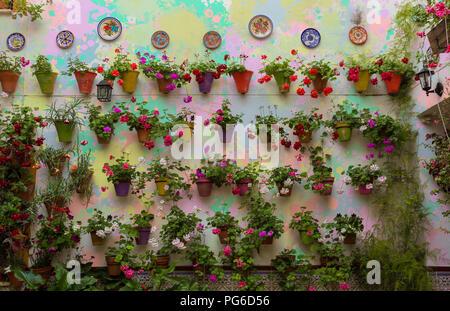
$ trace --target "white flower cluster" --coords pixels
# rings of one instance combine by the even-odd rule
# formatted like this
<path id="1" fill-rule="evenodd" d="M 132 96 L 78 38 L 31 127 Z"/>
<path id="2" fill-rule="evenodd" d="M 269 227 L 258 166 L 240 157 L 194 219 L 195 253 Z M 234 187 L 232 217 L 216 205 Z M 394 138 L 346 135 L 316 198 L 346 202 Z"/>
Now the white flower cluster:
<path id="1" fill-rule="evenodd" d="M 181 250 L 186 249 L 186 247 L 184 243 L 177 238 L 178 239 L 176 239 L 172 241 L 172 245 L 176 246 L 177 248 Z"/>
<path id="2" fill-rule="evenodd" d="M 366 130 L 367 128 L 367 126 L 365 125 L 362 126 L 358 129 L 362 132 Z"/>
<path id="3" fill-rule="evenodd" d="M 373 184 L 371 183 L 369 183 L 365 185 L 365 188 L 368 190 L 373 189 Z"/>
<path id="4" fill-rule="evenodd" d="M 259 190 L 261 194 L 264 194 L 269 192 L 270 190 L 267 186 L 266 184 L 262 184 L 262 185 Z"/>
<path id="5" fill-rule="evenodd" d="M 377 180 L 379 181 L 377 182 L 384 183 L 386 180 L 386 176 L 380 176 Z"/>
<path id="6" fill-rule="evenodd" d="M 284 181 L 284 185 L 285 187 L 289 187 L 293 185 L 294 183 L 294 181 L 289 178 L 288 179 Z"/>
<path id="7" fill-rule="evenodd" d="M 379 169 L 378 165 L 377 164 L 373 164 L 370 166 L 370 170 L 373 171 L 378 171 Z"/>
<path id="8" fill-rule="evenodd" d="M 112 222 L 114 223 L 110 226 L 112 227 L 105 227 L 104 230 L 100 230 L 96 231 L 96 235 L 101 238 L 105 238 L 107 235 L 111 234 L 114 230 L 118 230 L 119 228 L 119 223 L 117 222 Z"/>
<path id="9" fill-rule="evenodd" d="M 283 188 L 280 190 L 280 194 L 284 195 L 289 193 L 289 188 Z"/>
<path id="10" fill-rule="evenodd" d="M 345 176 L 344 178 L 344 182 L 347 184 L 351 184 L 352 180 L 353 179 L 349 176 Z"/>
<path id="11" fill-rule="evenodd" d="M 335 130 L 332 128 L 327 127 L 326 130 L 326 131 L 329 135 L 333 135 L 333 134 Z"/>

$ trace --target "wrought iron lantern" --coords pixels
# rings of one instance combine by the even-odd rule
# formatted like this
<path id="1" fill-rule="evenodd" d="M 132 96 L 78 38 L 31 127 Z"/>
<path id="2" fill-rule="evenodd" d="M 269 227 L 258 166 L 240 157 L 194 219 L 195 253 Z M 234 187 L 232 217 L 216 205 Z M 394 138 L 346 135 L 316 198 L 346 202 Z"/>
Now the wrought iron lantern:
<path id="1" fill-rule="evenodd" d="M 101 81 L 101 82 L 97 84 L 97 99 L 101 102 L 111 102 L 112 92 L 113 87 L 104 80 Z"/>

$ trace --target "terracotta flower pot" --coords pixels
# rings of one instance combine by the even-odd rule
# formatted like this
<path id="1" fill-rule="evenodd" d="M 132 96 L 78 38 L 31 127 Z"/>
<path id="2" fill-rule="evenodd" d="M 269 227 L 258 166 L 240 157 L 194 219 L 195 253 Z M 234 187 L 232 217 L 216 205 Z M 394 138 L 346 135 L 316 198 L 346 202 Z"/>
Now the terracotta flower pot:
<path id="1" fill-rule="evenodd" d="M 158 88 L 161 93 L 168 94 L 170 93 L 170 90 L 166 88 L 169 84 L 173 84 L 173 80 L 172 79 L 168 79 L 163 78 L 159 79 L 156 79 L 158 86 Z"/>
<path id="2" fill-rule="evenodd" d="M 53 267 L 51 266 L 47 266 L 49 267 L 39 268 L 31 268 L 32 272 L 36 274 L 41 275 L 44 280 L 48 281 L 53 271 Z"/>
<path id="3" fill-rule="evenodd" d="M 320 262 L 322 267 L 326 267 L 329 263 L 334 261 L 338 261 L 338 257 L 331 257 L 325 256 L 321 256 L 320 258 Z"/>
<path id="4" fill-rule="evenodd" d="M 313 79 L 313 83 L 314 89 L 316 89 L 318 93 L 322 93 L 324 89 L 325 89 L 327 85 L 328 79 L 322 79 L 322 75 L 318 74 L 314 80 Z"/>
<path id="5" fill-rule="evenodd" d="M 242 94 L 246 94 L 248 92 L 249 88 L 249 87 L 253 73 L 253 71 L 247 71 L 249 70 L 242 72 L 233 72 L 232 76 L 235 82 L 237 89 L 238 92 Z"/>
<path id="6" fill-rule="evenodd" d="M 367 189 L 366 186 L 367 184 L 363 185 L 359 185 L 358 187 L 359 193 L 364 195 L 365 194 L 370 194 L 372 193 L 372 189 Z"/>
<path id="7" fill-rule="evenodd" d="M 204 81 L 199 83 L 198 84 L 200 93 L 208 94 L 211 91 L 212 85 L 214 81 L 214 73 L 209 71 L 203 73 Z"/>
<path id="8" fill-rule="evenodd" d="M 16 89 L 17 84 L 21 74 L 20 72 L 15 72 L 8 70 L 0 70 L 0 82 L 2 86 L 2 90 L 7 93 L 14 93 Z"/>
<path id="9" fill-rule="evenodd" d="M 37 73 L 35 74 L 37 79 L 40 86 L 41 92 L 46 95 L 52 95 L 54 90 L 54 88 L 58 75 L 58 73 L 52 72 L 50 73 Z"/>
<path id="10" fill-rule="evenodd" d="M 156 261 L 156 265 L 157 267 L 161 267 L 163 269 L 167 269 L 169 267 L 170 257 L 171 256 L 157 256 Z"/>
<path id="11" fill-rule="evenodd" d="M 350 140 L 351 139 L 352 131 L 350 124 L 346 123 L 340 123 L 336 124 L 336 130 L 338 133 L 338 137 L 341 142 L 345 142 Z"/>
<path id="12" fill-rule="evenodd" d="M 399 92 L 400 87 L 402 80 L 402 76 L 394 72 L 392 72 L 391 75 L 391 79 L 389 80 L 384 80 L 388 94 L 395 94 Z"/>
<path id="13" fill-rule="evenodd" d="M 148 243 L 151 231 L 151 227 L 138 227 L 137 229 L 139 233 L 139 237 L 135 238 L 136 244 L 139 245 L 145 245 Z"/>
<path id="14" fill-rule="evenodd" d="M 136 129 L 138 140 L 140 143 L 144 143 L 148 141 L 149 141 L 150 137 L 150 129 L 147 129 L 140 128 Z"/>
<path id="15" fill-rule="evenodd" d="M 134 93 L 136 86 L 138 78 L 140 72 L 138 71 L 128 71 L 124 73 L 122 77 L 123 83 L 122 87 L 124 92 L 131 94 Z"/>
<path id="16" fill-rule="evenodd" d="M 267 237 L 262 241 L 262 245 L 272 245 L 273 243 L 273 236 L 269 236 Z"/>
<path id="17" fill-rule="evenodd" d="M 331 195 L 334 182 L 334 177 L 329 177 L 325 179 L 320 182 L 324 185 L 322 189 L 324 190 L 320 193 L 323 195 Z M 327 185 L 329 186 L 324 186 Z"/>
<path id="18" fill-rule="evenodd" d="M 26 178 L 28 177 L 32 179 L 30 181 L 26 183 L 27 190 L 23 192 L 18 192 L 17 191 L 16 196 L 25 201 L 31 202 L 33 200 L 35 191 L 36 179 L 37 170 L 36 169 L 32 167 L 30 167 L 26 168 L 26 169 L 28 173 L 27 176 L 23 176 L 21 177 Z"/>
<path id="19" fill-rule="evenodd" d="M 307 132 L 303 135 L 298 135 L 299 141 L 299 142 L 304 143 L 309 143 L 312 139 L 312 132 L 310 131 L 305 131 Z"/>
<path id="20" fill-rule="evenodd" d="M 120 181 L 116 184 L 114 184 L 115 192 L 116 192 L 116 196 L 123 197 L 124 197 L 128 196 L 131 185 L 131 182 L 129 181 Z"/>
<path id="21" fill-rule="evenodd" d="M 97 75 L 96 73 L 92 72 L 80 72 L 78 71 L 74 73 L 79 88 L 79 92 L 82 94 L 90 94 L 92 90 L 93 83 Z"/>
<path id="22" fill-rule="evenodd" d="M 105 256 L 106 261 L 107 265 L 107 270 L 110 276 L 121 276 L 120 263 L 115 262 L 115 256 Z"/>
<path id="23" fill-rule="evenodd" d="M 168 187 L 168 178 L 159 178 L 155 180 L 155 182 L 157 187 L 157 191 L 159 196 L 164 196 L 168 195 L 166 188 L 167 185 Z"/>
<path id="24" fill-rule="evenodd" d="M 247 178 L 245 179 L 244 179 L 237 181 L 237 186 L 240 190 L 240 196 L 244 196 L 248 192 L 250 191 L 250 186 L 248 185 L 253 183 L 253 179 Z"/>
<path id="25" fill-rule="evenodd" d="M 16 288 L 20 288 L 22 285 L 22 281 L 21 281 L 17 278 L 15 276 L 14 272 L 8 272 L 7 275 L 11 286 L 15 287 Z"/>
<path id="26" fill-rule="evenodd" d="M 274 78 L 279 88 L 280 93 L 287 93 L 290 91 L 290 86 L 291 82 L 289 78 L 284 76 L 284 73 L 280 72 L 279 72 L 274 75 Z M 282 87 L 282 86 L 287 83 L 289 85 L 289 89 L 288 87 L 285 91 Z"/>
<path id="27" fill-rule="evenodd" d="M 344 240 L 344 244 L 355 244 L 356 242 L 356 234 L 349 234 L 345 236 Z"/>
<path id="28" fill-rule="evenodd" d="M 96 231 L 92 232 L 90 232 L 91 239 L 93 247 L 94 246 L 100 246 L 104 245 L 105 241 L 105 238 L 102 238 L 96 235 Z"/>
<path id="29" fill-rule="evenodd" d="M 359 80 L 356 82 L 354 82 L 355 90 L 360 93 L 361 93 L 367 90 L 369 84 L 370 78 L 369 71 L 367 70 L 361 70 L 363 71 L 359 71 L 358 77 L 359 75 Z"/>
<path id="30" fill-rule="evenodd" d="M 227 244 L 228 242 L 229 235 L 228 234 L 228 227 L 226 226 L 222 226 L 224 227 L 219 227 L 220 231 L 221 230 L 219 234 L 219 239 L 222 245 L 223 244 Z"/>
<path id="31" fill-rule="evenodd" d="M 198 192 L 200 197 L 207 197 L 211 196 L 212 188 L 212 182 L 210 179 L 206 178 L 200 178 L 196 181 Z"/>
<path id="32" fill-rule="evenodd" d="M 278 191 L 280 194 L 280 196 L 285 197 L 289 197 L 291 196 L 293 187 L 291 185 L 290 187 L 278 186 Z M 285 193 L 281 193 L 282 188 L 283 189 L 287 189 L 289 190 Z"/>
<path id="33" fill-rule="evenodd" d="M 57 121 L 56 123 L 55 121 L 55 127 L 57 131 L 59 141 L 65 143 L 70 143 L 72 140 L 73 133 L 75 128 L 75 124 L 67 124 L 61 121 Z"/>
<path id="34" fill-rule="evenodd" d="M 104 144 L 109 144 L 111 140 L 111 136 L 108 138 L 107 139 L 103 138 L 102 138 L 97 135 L 97 139 L 99 144 L 106 145 Z"/>

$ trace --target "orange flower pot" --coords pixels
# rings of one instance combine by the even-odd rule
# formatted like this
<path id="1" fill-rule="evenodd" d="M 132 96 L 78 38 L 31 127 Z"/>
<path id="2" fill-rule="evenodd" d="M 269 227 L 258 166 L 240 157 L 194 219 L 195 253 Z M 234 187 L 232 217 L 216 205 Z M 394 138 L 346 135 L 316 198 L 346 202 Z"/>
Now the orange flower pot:
<path id="1" fill-rule="evenodd" d="M 7 93 L 14 93 L 16 89 L 17 84 L 21 74 L 20 72 L 15 72 L 8 70 L 1 70 L 0 73 L 0 82 L 2 86 L 2 90 Z"/>
<path id="2" fill-rule="evenodd" d="M 242 94 L 246 94 L 248 92 L 251 79 L 253 75 L 253 71 L 247 71 L 249 70 L 242 72 L 233 72 L 232 76 L 235 82 L 238 92 Z"/>
<path id="3" fill-rule="evenodd" d="M 399 92 L 400 87 L 402 80 L 402 76 L 394 72 L 391 73 L 391 78 L 388 82 L 388 80 L 384 80 L 388 94 L 395 94 Z"/>
<path id="4" fill-rule="evenodd" d="M 327 85 L 328 79 L 322 79 L 322 77 L 319 73 L 313 81 L 313 85 L 315 89 L 316 89 L 318 93 L 322 93 L 324 89 L 325 89 Z"/>
<path id="5" fill-rule="evenodd" d="M 96 73 L 92 72 L 74 72 L 74 74 L 76 78 L 80 93 L 85 94 L 90 94 L 92 90 L 93 83 L 97 75 Z"/>

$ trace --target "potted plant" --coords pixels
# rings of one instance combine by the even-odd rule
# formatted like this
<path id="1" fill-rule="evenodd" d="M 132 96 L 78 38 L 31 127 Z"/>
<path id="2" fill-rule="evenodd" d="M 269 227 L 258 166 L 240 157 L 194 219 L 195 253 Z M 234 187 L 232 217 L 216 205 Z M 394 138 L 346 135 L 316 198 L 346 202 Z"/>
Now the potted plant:
<path id="1" fill-rule="evenodd" d="M 449 141 L 445 136 L 441 136 L 434 133 L 432 134 L 427 134 L 426 140 L 432 139 L 432 142 L 425 144 L 426 148 L 431 150 L 434 152 L 435 156 L 428 160 L 423 160 L 423 166 L 427 169 L 429 174 L 431 175 L 438 186 L 438 188 L 431 191 L 433 195 L 440 193 L 450 193 L 450 167 L 448 159 L 450 158 L 450 152 Z M 445 196 L 444 198 L 444 204 L 445 202 Z"/>
<path id="2" fill-rule="evenodd" d="M 224 99 L 222 103 L 221 108 L 217 110 L 212 116 L 211 120 L 209 121 L 221 127 L 222 131 L 222 135 L 219 135 L 222 143 L 229 143 L 232 139 L 235 127 L 237 123 L 242 122 L 242 118 L 243 114 L 232 114 L 230 107 L 231 103 L 228 99 Z"/>
<path id="3" fill-rule="evenodd" d="M 46 95 L 53 95 L 54 88 L 58 75 L 58 73 L 52 71 L 52 65 L 44 55 L 38 55 L 35 62 L 30 66 L 39 83 L 40 87 L 42 93 Z"/>
<path id="4" fill-rule="evenodd" d="M 122 153 L 121 157 L 117 158 L 113 157 L 114 163 L 110 165 L 109 163 L 104 163 L 102 170 L 106 175 L 108 182 L 113 182 L 115 190 L 117 196 L 123 197 L 128 196 L 132 182 L 138 179 L 140 175 L 135 166 L 129 164 L 128 154 Z"/>
<path id="5" fill-rule="evenodd" d="M 298 170 L 291 167 L 292 166 L 286 165 L 288 166 L 276 167 L 270 171 L 270 175 L 268 181 L 269 184 L 277 188 L 278 192 L 281 196 L 286 197 L 291 196 L 292 190 L 295 183 L 301 183 L 302 178 L 306 178 L 306 172 L 298 174 L 297 172 Z"/>
<path id="6" fill-rule="evenodd" d="M 197 184 L 198 192 L 201 197 L 209 197 L 211 194 L 213 184 L 218 187 L 231 182 L 231 178 L 236 166 L 236 162 L 224 158 L 219 160 L 209 159 L 201 159 L 202 166 L 193 173 L 190 176 L 193 183 Z"/>
<path id="7" fill-rule="evenodd" d="M 42 14 L 44 10 L 45 5 L 51 3 L 51 0 L 46 0 L 42 2 L 38 3 L 32 3 L 26 0 L 0 0 L 0 9 L 4 9 L 11 10 L 11 16 L 13 20 L 17 19 L 17 17 L 21 18 L 30 16 L 32 22 L 42 19 Z"/>
<path id="8" fill-rule="evenodd" d="M 184 140 L 189 141 L 192 136 L 194 132 L 195 120 L 195 113 L 191 109 L 186 107 L 182 107 L 180 111 L 175 114 L 170 113 L 166 114 L 168 120 L 161 126 L 162 128 L 159 135 L 162 137 L 167 137 L 166 135 L 170 133 L 172 129 L 176 128 L 181 126 L 181 131 L 178 131 L 178 138 L 181 136 Z M 171 135 L 172 139 L 173 142 L 173 137 Z"/>
<path id="9" fill-rule="evenodd" d="M 310 113 L 305 113 L 304 111 L 300 111 L 296 112 L 292 118 L 289 118 L 282 123 L 286 126 L 295 132 L 292 133 L 298 137 L 298 142 L 295 143 L 293 147 L 294 149 L 304 151 L 303 143 L 307 143 L 311 141 L 312 137 L 312 133 L 320 128 L 323 122 L 322 120 L 323 116 L 316 113 L 316 111 L 319 109 L 314 107 Z"/>
<path id="10" fill-rule="evenodd" d="M 299 71 L 305 78 L 301 81 L 300 85 L 303 86 L 305 85 L 309 87 L 312 81 L 314 88 L 311 92 L 311 97 L 317 97 L 316 94 L 319 93 L 319 94 L 323 92 L 325 96 L 329 95 L 332 91 L 332 87 L 327 87 L 327 83 L 336 79 L 337 73 L 337 69 L 332 67 L 331 63 L 325 60 L 313 60 L 310 62 L 306 62 L 300 59 L 300 64 Z"/>
<path id="11" fill-rule="evenodd" d="M 186 191 L 190 189 L 190 184 L 186 182 L 184 177 L 182 176 L 182 172 L 188 171 L 190 167 L 182 165 L 181 161 L 171 161 L 168 157 L 157 160 L 153 160 L 149 165 L 146 171 L 141 174 L 137 188 L 141 190 L 147 188 L 146 183 L 152 181 L 156 182 L 156 193 L 160 196 L 167 196 L 174 201 L 182 200 L 182 191 Z"/>
<path id="12" fill-rule="evenodd" d="M 355 166 L 354 165 L 350 165 L 347 170 L 342 173 L 347 175 L 344 179 L 344 182 L 358 188 L 360 194 L 369 194 L 371 193 L 376 182 L 380 183 L 384 183 L 387 177 L 383 175 L 383 172 L 373 160 L 370 164 L 364 165 L 359 164 Z"/>
<path id="13" fill-rule="evenodd" d="M 228 211 L 226 212 L 222 211 L 218 211 L 211 217 L 207 217 L 208 226 L 213 227 L 213 234 L 218 235 L 221 243 L 229 245 L 230 244 L 234 244 L 237 240 L 241 233 L 241 229 L 239 226 L 239 221 Z"/>
<path id="14" fill-rule="evenodd" d="M 145 245 L 148 243 L 150 235 L 151 230 L 151 226 L 150 222 L 154 219 L 154 215 L 145 211 L 146 210 L 142 210 L 140 214 L 137 214 L 133 215 L 132 220 L 133 225 L 136 229 L 138 232 L 138 236 L 135 240 L 137 245 Z"/>
<path id="15" fill-rule="evenodd" d="M 360 114 L 361 124 L 360 131 L 362 132 L 363 136 L 369 139 L 369 144 L 366 146 L 370 149 L 375 149 L 381 152 L 379 154 L 381 157 L 383 151 L 390 154 L 403 145 L 407 141 L 412 138 L 412 132 L 409 124 L 405 124 L 400 120 L 395 119 L 391 116 L 382 114 L 377 111 L 372 113 L 366 107 Z"/>
<path id="16" fill-rule="evenodd" d="M 328 154 L 325 154 L 321 145 L 314 148 L 310 148 L 310 161 L 313 168 L 313 174 L 308 177 L 307 182 L 304 187 L 306 190 L 310 189 L 319 194 L 324 195 L 331 195 L 333 187 L 334 182 L 334 178 L 332 175 L 332 168 L 326 165 L 326 161 L 332 157 Z"/>
<path id="17" fill-rule="evenodd" d="M 361 124 L 359 117 L 359 111 L 354 107 L 348 110 L 349 103 L 346 99 L 342 104 L 338 104 L 333 114 L 331 119 L 324 122 L 328 127 L 335 130 L 340 141 L 343 142 L 349 141 L 351 139 L 352 133 L 353 128 L 359 128 Z"/>
<path id="18" fill-rule="evenodd" d="M 81 60 L 77 57 L 69 57 L 67 62 L 68 66 L 68 71 L 61 73 L 64 75 L 70 76 L 74 75 L 77 81 L 78 86 L 81 94 L 90 94 L 92 90 L 93 83 L 97 75 L 96 71 L 98 67 L 94 67 L 87 65 L 87 63 Z"/>
<path id="19" fill-rule="evenodd" d="M 376 84 L 377 80 L 376 79 L 372 80 L 370 79 L 372 75 L 378 72 L 376 63 L 377 59 L 374 57 L 369 57 L 364 54 L 357 54 L 346 58 L 344 63 L 344 60 L 339 64 L 343 67 L 347 69 L 347 80 L 354 82 L 355 90 L 359 93 L 365 92 L 367 90 L 369 83 Z"/>
<path id="20" fill-rule="evenodd" d="M 139 67 L 143 74 L 149 78 L 157 82 L 159 91 L 164 94 L 168 94 L 173 90 L 180 87 L 190 81 L 185 79 L 185 74 L 183 70 L 172 60 L 167 56 L 165 50 L 160 59 L 155 56 L 145 52 L 143 56 L 139 51 L 137 54 L 139 61 Z"/>
<path id="21" fill-rule="evenodd" d="M 291 291 L 296 290 L 306 290 L 310 288 L 312 267 L 308 256 L 301 254 L 296 256 L 296 249 L 283 249 L 280 254 L 271 260 L 271 266 L 276 270 L 279 277 L 278 285 L 280 286 L 282 290 L 287 290 Z M 297 273 L 301 273 L 300 279 L 297 277 Z"/>
<path id="22" fill-rule="evenodd" d="M 60 142 L 67 143 L 72 142 L 73 133 L 76 126 L 82 125 L 82 119 L 78 116 L 79 112 L 79 106 L 84 102 L 82 99 L 74 97 L 72 101 L 66 102 L 64 106 L 60 107 L 57 107 L 56 102 L 53 102 L 49 110 L 45 119 L 49 123 L 54 124 L 57 131 L 58 137 Z"/>
<path id="23" fill-rule="evenodd" d="M 291 78 L 295 73 L 294 69 L 291 67 L 289 59 L 283 59 L 280 55 L 274 60 L 270 61 L 266 61 L 267 58 L 264 54 L 261 58 L 264 68 L 259 71 L 259 73 L 265 73 L 265 76 L 257 80 L 260 84 L 267 83 L 271 80 L 272 76 L 274 78 L 278 86 L 280 93 L 288 93 L 290 89 L 290 85 L 293 78 Z"/>
<path id="24" fill-rule="evenodd" d="M 140 74 L 137 64 L 132 62 L 128 56 L 128 53 L 122 51 L 121 47 L 115 49 L 115 56 L 111 68 L 114 68 L 111 72 L 112 75 L 119 78 L 117 82 L 120 85 L 122 85 L 123 91 L 130 94 L 134 93 L 136 86 L 139 74 Z"/>
<path id="25" fill-rule="evenodd" d="M 70 204 L 72 196 L 74 191 L 73 186 L 70 181 L 60 177 L 50 181 L 45 189 L 38 191 L 38 193 L 34 200 L 35 205 L 43 204 L 47 211 L 48 216 L 56 217 L 61 215 L 70 211 L 68 205 Z"/>
<path id="26" fill-rule="evenodd" d="M 237 186 L 233 192 L 235 194 L 239 193 L 240 196 L 243 196 L 250 192 L 250 189 L 256 181 L 261 171 L 260 162 L 253 162 L 242 168 L 240 167 L 236 167 L 232 175 L 232 180 Z"/>
<path id="27" fill-rule="evenodd" d="M 400 57 L 392 52 L 391 53 L 387 53 L 378 57 L 377 66 L 377 70 L 380 75 L 382 79 L 385 83 L 388 94 L 392 95 L 397 94 L 400 90 L 401 85 L 404 88 L 408 87 L 412 79 L 415 75 L 414 67 L 407 57 L 404 57 L 401 59 L 398 58 Z"/>
<path id="28" fill-rule="evenodd" d="M 163 245 L 157 253 L 157 266 L 165 269 L 169 266 L 170 254 L 179 254 L 188 247 L 185 244 L 200 240 L 200 235 L 203 231 L 204 227 L 201 223 L 201 220 L 193 213 L 187 214 L 176 206 L 172 206 L 169 213 L 163 219 L 167 222 L 161 227 L 160 236 Z"/>
<path id="29" fill-rule="evenodd" d="M 226 74 L 233 77 L 238 92 L 242 94 L 246 94 L 248 92 L 251 79 L 253 75 L 253 71 L 248 70 L 245 66 L 245 62 L 249 56 L 244 54 L 240 54 L 239 60 L 236 59 L 227 54 L 224 58 L 227 64 L 227 68 L 225 71 Z"/>
<path id="30" fill-rule="evenodd" d="M 212 57 L 209 51 L 205 50 L 204 56 L 200 56 L 199 54 L 195 54 L 195 61 L 191 63 L 188 63 L 186 67 L 188 71 L 195 75 L 199 88 L 200 93 L 208 94 L 211 90 L 214 79 L 219 79 L 222 73 L 224 73 L 227 68 L 227 66 L 223 64 L 217 64 Z"/>
<path id="31" fill-rule="evenodd" d="M 319 229 L 319 224 L 317 219 L 313 215 L 313 211 L 307 211 L 306 207 L 302 206 L 300 211 L 294 214 L 291 221 L 289 225 L 290 228 L 298 231 L 300 235 L 301 240 L 304 245 L 309 245 L 317 241 L 321 236 Z"/>
<path id="32" fill-rule="evenodd" d="M 77 159 L 76 164 L 72 165 L 69 171 L 71 180 L 77 193 L 84 197 L 88 199 L 87 204 L 92 193 L 92 185 L 91 181 L 94 171 L 91 165 L 90 155 L 90 151 L 86 154 L 79 152 Z"/>
<path id="33" fill-rule="evenodd" d="M 47 148 L 40 149 L 37 156 L 37 160 L 44 164 L 48 169 L 51 176 L 56 176 L 62 174 L 64 164 L 68 162 L 67 159 L 70 159 L 70 150 L 63 148 L 54 148 L 50 146 L 45 147 Z"/>
<path id="34" fill-rule="evenodd" d="M 137 255 L 132 252 L 134 248 L 134 240 L 137 236 L 137 231 L 129 224 L 120 223 L 119 226 L 119 241 L 116 242 L 115 246 L 108 248 L 106 254 L 105 252 L 105 257 L 107 265 L 108 274 L 111 276 L 120 276 L 122 273 L 123 267 L 133 266 L 136 259 Z"/>
<path id="35" fill-rule="evenodd" d="M 3 92 L 10 93 L 14 93 L 16 89 L 17 83 L 20 77 L 22 68 L 27 66 L 30 62 L 19 56 L 11 57 L 8 56 L 5 51 L 0 51 L 0 84 L 1 82 Z"/>
<path id="36" fill-rule="evenodd" d="M 89 120 L 89 125 L 90 129 L 94 131 L 97 137 L 99 144 L 107 144 L 110 142 L 111 138 L 114 134 L 115 129 L 115 125 L 119 120 L 120 117 L 118 113 L 115 112 L 101 113 L 101 106 L 87 105 Z"/>
<path id="37" fill-rule="evenodd" d="M 94 246 L 100 246 L 104 245 L 106 238 L 115 230 L 119 229 L 118 217 L 110 215 L 105 216 L 101 210 L 95 209 L 92 215 L 88 219 L 88 223 L 83 229 L 84 233 L 90 234 L 93 247 Z"/>
<path id="38" fill-rule="evenodd" d="M 357 216 L 353 213 L 351 216 L 345 215 L 342 216 L 339 212 L 334 219 L 334 227 L 339 235 L 344 237 L 344 244 L 356 244 L 356 234 L 363 231 L 364 227 L 361 217 Z"/>
<path id="39" fill-rule="evenodd" d="M 283 139 L 286 140 L 287 138 L 287 134 L 283 127 L 279 126 L 287 118 L 279 117 L 278 118 L 276 105 L 274 110 L 274 112 L 270 106 L 269 109 L 268 114 L 266 114 L 264 107 L 260 107 L 261 113 L 255 117 L 256 132 L 260 141 L 268 144 L 271 148 L 272 135 L 279 135 L 282 139 L 282 144 L 284 144 Z"/>
<path id="40" fill-rule="evenodd" d="M 53 259 L 55 255 L 66 249 L 74 248 L 80 242 L 81 226 L 73 221 L 67 216 L 56 218 L 46 218 L 41 215 L 38 218 L 39 229 L 35 232 L 35 237 L 32 241 L 33 247 L 33 253 L 31 257 L 32 266 L 31 270 L 36 274 L 41 275 L 47 282 L 53 269 L 51 265 Z"/>
<path id="41" fill-rule="evenodd" d="M 158 110 L 151 111 L 145 107 L 148 102 L 144 102 L 136 103 L 135 110 L 138 114 L 137 115 L 131 112 L 128 106 L 124 103 L 118 103 L 114 108 L 115 111 L 120 114 L 120 122 L 126 123 L 130 131 L 136 130 L 139 142 L 144 144 L 149 147 L 155 145 L 151 138 L 155 138 L 163 136 L 165 132 L 161 123 Z M 163 129 L 164 133 L 160 133 Z"/>
<path id="42" fill-rule="evenodd" d="M 210 250 L 209 246 L 199 242 L 195 241 L 188 246 L 190 247 L 186 249 L 185 258 L 188 260 L 192 261 L 194 270 L 197 275 L 204 277 L 208 274 L 211 268 L 218 263 L 216 258 L 214 252 Z"/>

